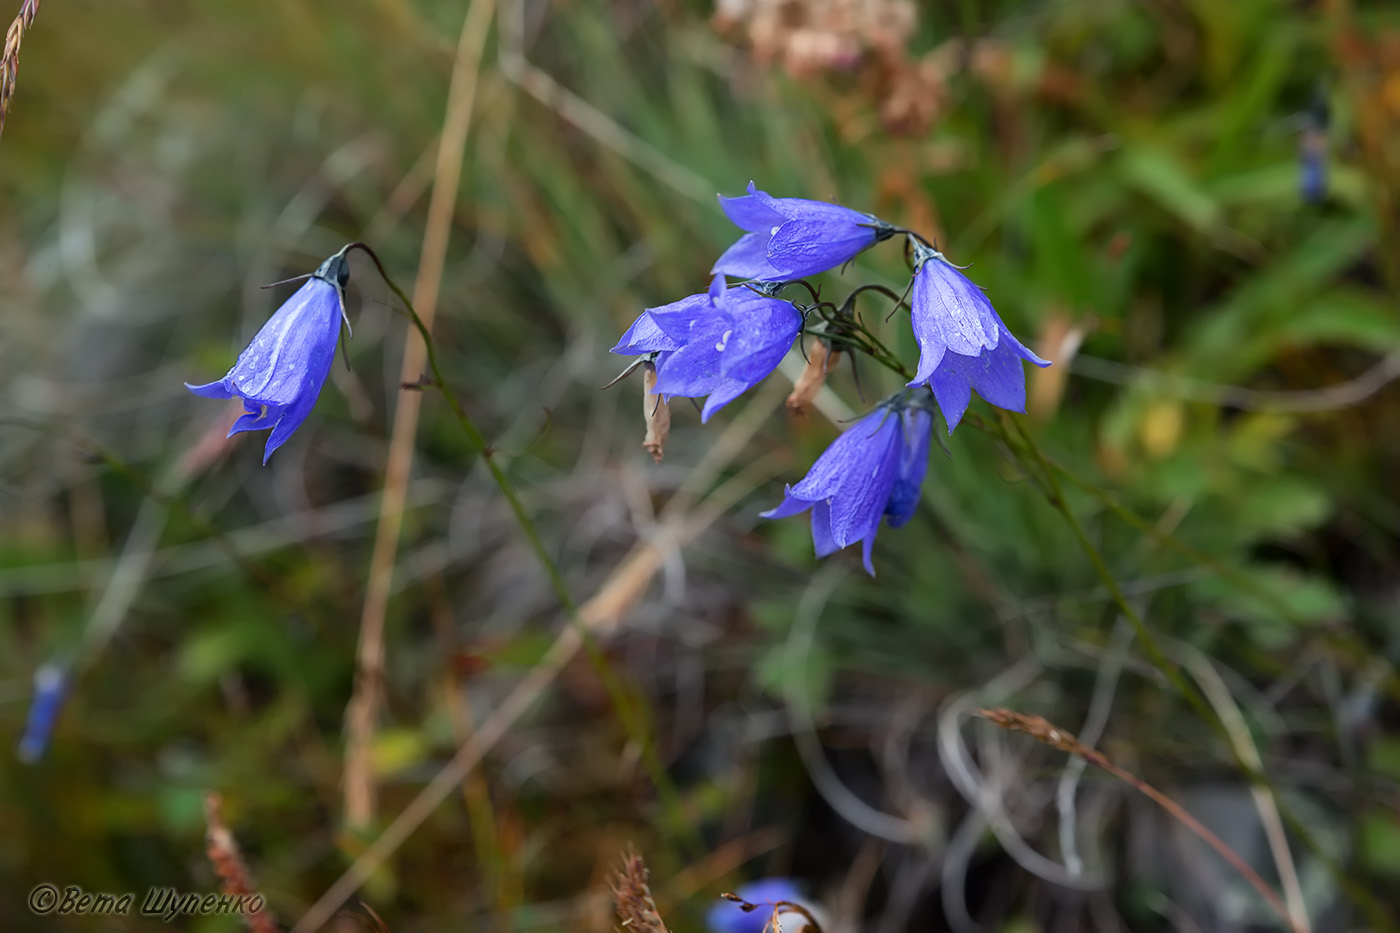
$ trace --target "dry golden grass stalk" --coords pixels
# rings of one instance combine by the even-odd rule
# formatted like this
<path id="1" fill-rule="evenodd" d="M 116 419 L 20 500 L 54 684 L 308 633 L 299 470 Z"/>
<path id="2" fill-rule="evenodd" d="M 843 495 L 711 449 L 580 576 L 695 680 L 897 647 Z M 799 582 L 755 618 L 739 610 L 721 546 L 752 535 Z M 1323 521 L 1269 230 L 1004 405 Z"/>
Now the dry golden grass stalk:
<path id="1" fill-rule="evenodd" d="M 20 48 L 25 32 L 31 27 L 39 5 L 39 0 L 25 0 L 18 14 L 9 27 L 6 35 L 3 54 L 0 58 L 0 134 L 3 129 L 15 90 L 17 80 Z"/>
<path id="2" fill-rule="evenodd" d="M 423 392 L 400 392 L 396 404 L 384 485 L 360 623 L 354 691 L 347 708 L 344 795 L 345 824 L 352 830 L 364 830 L 374 822 L 378 808 L 378 787 L 371 754 L 382 700 L 385 662 L 384 630 L 416 441 Z M 480 0 L 469 5 L 459 36 L 448 91 L 446 114 L 436 153 L 436 166 L 412 297 L 425 336 L 432 332 L 458 195 L 485 42 L 495 13 L 495 0 Z M 427 363 L 427 345 L 415 334 L 404 342 L 400 374 L 401 385 L 420 378 Z"/>
<path id="3" fill-rule="evenodd" d="M 622 864 L 613 878 L 612 888 L 615 896 L 617 914 L 620 928 L 630 933 L 669 933 L 660 917 L 649 889 L 647 878 L 648 872 L 640 855 L 634 848 L 629 847 L 623 854 Z"/>
<path id="4" fill-rule="evenodd" d="M 233 835 L 224 822 L 222 815 L 222 796 L 215 792 L 206 792 L 205 797 L 205 806 L 207 829 L 207 855 L 222 882 L 220 893 L 236 897 L 250 897 L 258 894 L 248 868 L 242 858 Z M 245 922 L 253 933 L 277 933 L 278 927 L 270 911 L 264 907 L 255 913 L 246 913 L 242 915 Z"/>
<path id="5" fill-rule="evenodd" d="M 1301 933 L 1301 929 L 1291 916 L 1282 900 L 1245 861 L 1213 833 L 1175 802 L 1158 790 L 1112 762 L 1099 752 L 1086 746 L 1073 734 L 1056 726 L 1040 716 L 1021 714 L 1002 708 L 978 710 L 978 714 L 1005 730 L 1024 733 L 1038 741 L 1070 754 L 1081 756 L 1089 763 L 1123 780 L 1154 801 L 1216 851 L 1249 882 L 1294 933 Z"/>

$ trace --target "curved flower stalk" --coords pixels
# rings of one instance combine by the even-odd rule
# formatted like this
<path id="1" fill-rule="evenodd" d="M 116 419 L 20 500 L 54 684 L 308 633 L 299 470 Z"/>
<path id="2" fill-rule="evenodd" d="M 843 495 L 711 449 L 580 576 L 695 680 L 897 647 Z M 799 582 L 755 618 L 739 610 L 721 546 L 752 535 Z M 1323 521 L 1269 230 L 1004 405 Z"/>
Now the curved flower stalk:
<path id="1" fill-rule="evenodd" d="M 843 265 L 868 248 L 894 235 L 897 229 L 871 215 L 826 202 L 794 198 L 773 198 L 750 181 L 747 195 L 731 198 L 719 196 L 721 206 L 732 222 L 747 232 L 724 253 L 711 269 L 712 273 L 762 281 L 790 281 L 819 273 Z"/>
<path id="2" fill-rule="evenodd" d="M 702 411 L 702 421 L 707 421 L 713 414 L 773 372 L 789 350 L 803 323 L 803 314 L 788 302 L 743 286 L 725 287 L 724 276 L 716 276 L 708 293 L 692 295 L 671 304 L 643 311 L 612 352 L 627 355 L 651 354 L 657 376 L 652 392 L 665 397 L 708 397 Z"/>
<path id="3" fill-rule="evenodd" d="M 263 459 L 264 464 L 307 418 L 322 389 L 334 357 L 343 321 L 348 326 L 344 304 L 344 289 L 350 273 L 346 256 L 352 243 L 326 260 L 262 327 L 224 378 L 204 385 L 185 385 L 194 394 L 213 399 L 243 398 L 245 413 L 230 427 L 229 436 L 242 431 L 271 429 Z"/>
<path id="4" fill-rule="evenodd" d="M 811 526 L 816 555 L 821 558 L 857 542 L 863 542 L 863 564 L 873 577 L 872 548 L 882 518 L 896 529 L 909 521 L 917 509 L 921 485 L 926 472 L 932 425 L 931 405 L 926 390 L 906 390 L 888 398 L 842 433 L 820 456 L 800 483 L 786 488 L 784 502 L 760 515 L 774 520 L 811 510 Z"/>
<path id="5" fill-rule="evenodd" d="M 981 289 L 973 283 L 939 251 L 911 239 L 915 269 L 910 306 L 914 333 L 920 349 L 919 366 L 910 386 L 929 384 L 952 434 L 968 406 L 972 388 L 987 402 L 1002 408 L 1024 413 L 1026 405 L 1023 360 L 1043 367 L 1051 364 L 1026 348 L 1009 331 Z"/>
<path id="6" fill-rule="evenodd" d="M 774 929 L 773 922 L 775 915 L 779 917 L 783 933 L 798 933 L 815 930 L 814 922 L 819 916 L 819 912 L 802 902 L 806 900 L 799 885 L 791 879 L 782 876 L 756 880 L 740 887 L 730 896 L 713 905 L 706 913 L 706 927 L 710 933 L 763 933 Z"/>

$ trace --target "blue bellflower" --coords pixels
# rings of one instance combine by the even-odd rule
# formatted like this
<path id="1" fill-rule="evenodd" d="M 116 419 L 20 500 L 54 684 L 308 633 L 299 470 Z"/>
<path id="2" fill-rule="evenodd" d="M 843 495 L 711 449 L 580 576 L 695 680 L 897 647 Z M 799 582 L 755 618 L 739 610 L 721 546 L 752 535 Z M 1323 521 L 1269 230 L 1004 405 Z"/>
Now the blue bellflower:
<path id="1" fill-rule="evenodd" d="M 916 511 L 927 463 L 933 423 L 926 391 L 909 389 L 890 397 L 849 427 L 823 452 L 800 483 L 787 487 L 784 502 L 760 515 L 774 520 L 811 510 L 811 529 L 817 557 L 823 557 L 857 542 L 864 542 L 863 557 L 866 570 L 873 578 L 872 548 L 882 518 L 896 529 L 908 522 Z"/>
<path id="2" fill-rule="evenodd" d="M 896 229 L 871 215 L 826 202 L 794 198 L 773 198 L 750 182 L 747 195 L 731 198 L 719 196 L 721 206 L 732 222 L 747 232 L 722 255 L 711 271 L 740 278 L 768 281 L 790 281 L 841 266 L 869 247 L 894 235 Z"/>
<path id="3" fill-rule="evenodd" d="M 261 328 L 224 378 L 198 387 L 185 383 L 194 394 L 213 399 L 243 398 L 245 413 L 230 427 L 229 436 L 242 431 L 272 429 L 265 448 L 263 463 L 284 443 L 307 418 L 320 393 L 333 361 L 343 321 L 348 326 L 344 304 L 344 289 L 348 279 L 347 247 L 325 261 Z"/>
<path id="4" fill-rule="evenodd" d="M 64 668 L 56 664 L 46 663 L 37 669 L 34 676 L 34 692 L 25 727 L 17 752 L 19 759 L 26 763 L 32 763 L 40 759 L 44 753 L 67 691 L 69 678 Z"/>
<path id="5" fill-rule="evenodd" d="M 727 900 L 720 900 L 707 911 L 706 924 L 709 933 L 762 933 L 766 929 L 771 930 L 769 923 L 773 914 L 773 905 L 781 901 L 789 901 L 809 906 L 801 901 L 802 895 L 796 883 L 786 878 L 777 877 L 758 880 L 739 887 L 734 893 L 749 903 L 758 905 L 758 909 L 746 913 L 741 904 Z M 784 915 L 784 931 L 792 928 L 786 921 L 790 919 L 796 920 L 800 915 Z"/>
<path id="6" fill-rule="evenodd" d="M 702 422 L 767 376 L 778 366 L 802 327 L 803 315 L 789 302 L 761 294 L 743 285 L 725 289 L 724 276 L 716 276 L 708 293 L 690 296 L 665 306 L 644 310 L 611 352 L 627 355 L 653 353 L 657 376 L 654 394 L 695 398 L 708 397 L 702 411 Z"/>
<path id="7" fill-rule="evenodd" d="M 1327 177 L 1328 131 L 1331 120 L 1327 96 L 1322 88 L 1318 87 L 1308 108 L 1302 115 L 1302 131 L 1300 140 L 1299 165 L 1300 172 L 1299 181 L 1302 200 L 1309 204 L 1320 204 L 1326 199 L 1328 184 Z"/>
<path id="8" fill-rule="evenodd" d="M 981 289 L 960 272 L 941 253 L 917 241 L 912 241 L 915 270 L 910 306 L 914 333 L 921 351 L 917 373 L 909 386 L 929 384 L 952 434 L 968 406 L 972 389 L 993 406 L 1024 413 L 1026 405 L 1023 360 L 1043 367 L 1051 364 L 1026 348 L 1011 334 Z"/>

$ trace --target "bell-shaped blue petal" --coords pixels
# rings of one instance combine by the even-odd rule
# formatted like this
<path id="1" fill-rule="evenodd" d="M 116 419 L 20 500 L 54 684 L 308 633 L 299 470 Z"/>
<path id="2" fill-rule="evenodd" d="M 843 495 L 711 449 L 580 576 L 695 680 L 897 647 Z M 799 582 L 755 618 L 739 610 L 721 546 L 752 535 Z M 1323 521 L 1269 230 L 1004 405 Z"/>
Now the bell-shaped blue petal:
<path id="1" fill-rule="evenodd" d="M 651 352 L 679 349 L 680 344 L 665 334 L 652 318 L 652 308 L 642 312 L 610 352 L 622 355 L 640 355 Z"/>
<path id="2" fill-rule="evenodd" d="M 916 241 L 913 246 L 916 269 L 910 304 L 913 329 L 922 352 L 916 382 L 925 380 L 938 365 L 944 352 L 949 350 L 967 356 L 976 356 L 984 349 L 995 348 L 1005 328 L 986 295 L 940 253 Z"/>
<path id="3" fill-rule="evenodd" d="M 915 511 L 926 467 L 932 421 L 925 402 L 928 393 L 906 391 L 886 400 L 843 432 L 818 458 L 802 481 L 787 488 L 783 503 L 761 515 L 766 518 L 782 518 L 812 509 L 812 532 L 818 558 L 860 541 L 864 543 L 864 566 L 873 577 L 872 548 L 881 519 L 887 517 L 894 528 L 906 523 Z"/>
<path id="4" fill-rule="evenodd" d="M 982 398 L 991 404 L 1010 411 L 1026 412 L 1026 399 L 1023 360 L 1028 360 L 1042 366 L 1049 365 L 1024 348 L 1013 338 L 1001 341 L 996 349 L 984 351 L 976 358 L 949 352 L 928 380 L 947 423 L 950 435 L 969 405 L 971 389 L 975 389 Z"/>
<path id="5" fill-rule="evenodd" d="M 739 887 L 734 893 L 749 903 L 757 905 L 758 909 L 746 912 L 741 904 L 727 900 L 719 900 L 707 911 L 706 924 L 709 933 L 763 933 L 765 928 L 771 930 L 770 922 L 772 918 L 774 905 L 783 901 L 803 903 L 802 892 L 796 883 L 790 879 L 778 877 L 757 880 Z M 783 930 L 792 928 L 786 921 Z"/>
<path id="6" fill-rule="evenodd" d="M 744 287 L 737 287 L 726 292 L 722 307 L 734 323 L 734 331 L 726 345 L 722 358 L 722 372 L 725 377 L 744 381 L 751 387 L 773 372 L 790 349 L 803 324 L 803 316 L 790 302 L 762 295 Z"/>
<path id="7" fill-rule="evenodd" d="M 921 486 L 927 470 L 928 456 L 932 433 L 932 413 L 922 406 L 909 405 L 900 412 L 902 423 L 902 445 L 900 449 L 895 482 L 885 510 L 885 516 L 890 527 L 897 528 L 907 523 L 915 514 L 921 495 Z"/>
<path id="8" fill-rule="evenodd" d="M 307 418 L 317 399 L 331 368 L 344 316 L 343 288 L 349 274 L 343 251 L 325 262 L 273 315 L 243 351 L 234 366 L 220 381 L 197 386 L 185 384 L 192 393 L 209 398 L 243 398 L 245 414 L 232 425 L 229 435 L 243 431 L 272 429 L 265 448 L 263 463 L 283 444 Z"/>
<path id="9" fill-rule="evenodd" d="M 721 358 L 733 330 L 733 323 L 729 317 L 716 309 L 711 309 L 708 313 L 680 320 L 669 315 L 655 315 L 658 322 L 680 345 L 657 370 L 657 381 L 654 391 L 659 394 L 696 398 L 708 395 L 717 388 L 722 380 Z"/>
<path id="10" fill-rule="evenodd" d="M 1014 411 L 1025 412 L 1024 361 L 1043 367 L 1051 364 L 1026 348 L 1007 328 L 984 293 L 940 253 L 916 241 L 914 248 L 915 275 L 911 296 L 911 314 L 913 330 L 920 349 L 919 365 L 910 386 L 930 385 L 952 433 L 970 403 L 970 391 L 974 389 L 991 404 Z"/>
<path id="11" fill-rule="evenodd" d="M 768 262 L 768 244 L 772 235 L 771 231 L 745 233 L 715 262 L 712 271 L 742 279 L 762 281 L 782 281 L 785 275 Z"/>
<path id="12" fill-rule="evenodd" d="M 660 351 L 655 361 L 657 380 L 653 390 L 659 395 L 695 398 L 708 397 L 701 414 L 704 421 L 776 369 L 802 327 L 802 314 L 788 302 L 757 293 L 743 285 L 726 289 L 721 275 L 707 292 L 643 312 L 613 351 L 632 355 Z"/>
<path id="13" fill-rule="evenodd" d="M 734 198 L 720 197 L 721 206 L 733 222 L 747 233 L 729 248 L 714 265 L 712 272 L 763 281 L 781 281 L 801 278 L 841 266 L 874 244 L 893 235 L 895 229 L 871 215 L 826 202 L 794 198 L 773 198 L 750 182 L 747 195 Z"/>

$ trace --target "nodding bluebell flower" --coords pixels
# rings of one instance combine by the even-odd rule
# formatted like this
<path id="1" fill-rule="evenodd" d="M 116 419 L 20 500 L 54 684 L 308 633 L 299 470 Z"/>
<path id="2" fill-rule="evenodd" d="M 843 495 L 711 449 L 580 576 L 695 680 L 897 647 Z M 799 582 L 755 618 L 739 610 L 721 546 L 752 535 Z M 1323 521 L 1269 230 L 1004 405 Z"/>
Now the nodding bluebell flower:
<path id="1" fill-rule="evenodd" d="M 936 250 L 911 239 L 915 271 L 910 302 L 913 331 L 920 348 L 919 366 L 910 386 L 929 384 L 952 433 L 969 405 L 971 388 L 989 403 L 1008 410 L 1024 412 L 1026 399 L 1022 360 L 1044 367 L 1051 364 L 1026 348 L 1009 331 L 981 289 Z"/>
<path id="2" fill-rule="evenodd" d="M 758 880 L 739 887 L 734 893 L 749 903 L 757 905 L 758 909 L 746 912 L 740 903 L 722 899 L 707 911 L 706 924 L 709 933 L 761 933 L 773 929 L 770 924 L 775 904 L 786 901 L 800 904 L 816 915 L 819 911 L 805 902 L 799 886 L 791 879 L 777 877 Z M 787 912 L 782 915 L 784 933 L 795 933 L 806 928 L 805 919 L 795 912 Z"/>
<path id="3" fill-rule="evenodd" d="M 826 202 L 794 198 L 773 198 L 750 182 L 747 195 L 731 198 L 720 196 L 720 204 L 732 222 L 747 232 L 722 255 L 711 271 L 740 278 L 768 281 L 790 281 L 841 266 L 866 249 L 894 235 L 897 229 L 871 215 Z"/>
<path id="4" fill-rule="evenodd" d="M 864 542 L 863 557 L 866 570 L 873 578 L 872 548 L 882 518 L 896 529 L 909 521 L 917 509 L 922 481 L 926 472 L 933 419 L 927 390 L 906 390 L 888 398 L 845 430 L 818 458 L 801 482 L 786 488 L 784 502 L 760 515 L 774 520 L 811 510 L 811 529 L 817 557 L 823 557 L 857 542 Z"/>
<path id="5" fill-rule="evenodd" d="M 34 691 L 24 731 L 17 750 L 18 759 L 26 763 L 36 762 L 44 753 L 67 691 L 68 677 L 64 668 L 56 664 L 46 662 L 37 669 L 34 676 Z"/>
<path id="6" fill-rule="evenodd" d="M 791 303 L 743 286 L 726 288 L 724 276 L 716 276 L 708 292 L 643 312 L 612 352 L 628 355 L 653 353 L 657 376 L 654 392 L 664 397 L 708 397 L 702 411 L 702 422 L 767 376 L 778 366 L 802 328 L 803 316 Z"/>
<path id="7" fill-rule="evenodd" d="M 205 398 L 225 399 L 242 397 L 246 413 L 231 426 L 229 436 L 242 431 L 271 429 L 263 459 L 264 464 L 307 418 L 321 391 L 333 361 L 343 321 L 348 329 L 343 293 L 348 280 L 347 247 L 325 261 L 275 313 L 258 332 L 223 379 L 199 386 L 185 384 L 190 391 Z"/>
<path id="8" fill-rule="evenodd" d="M 1299 179 L 1301 199 L 1306 203 L 1319 204 L 1325 200 L 1327 192 L 1328 129 L 1330 121 L 1330 110 L 1325 92 L 1320 87 L 1314 94 L 1309 106 L 1302 116 L 1302 128 L 1300 140 L 1299 161 L 1300 174 Z"/>

